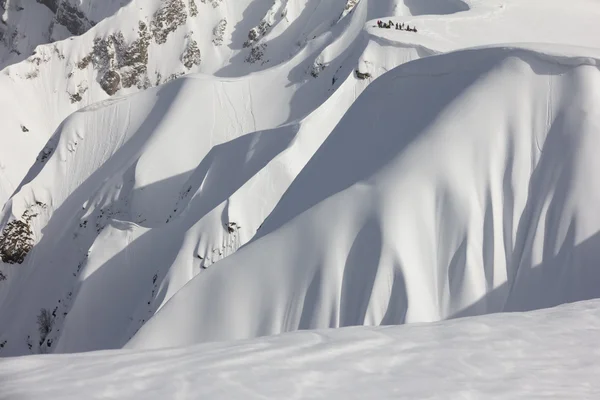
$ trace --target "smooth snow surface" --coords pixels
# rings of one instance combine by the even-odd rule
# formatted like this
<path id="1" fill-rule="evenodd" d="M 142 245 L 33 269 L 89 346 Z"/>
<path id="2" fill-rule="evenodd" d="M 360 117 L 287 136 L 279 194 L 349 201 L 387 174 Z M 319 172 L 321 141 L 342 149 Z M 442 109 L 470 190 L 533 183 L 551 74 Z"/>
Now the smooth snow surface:
<path id="1" fill-rule="evenodd" d="M 455 316 L 541 308 L 600 296 L 600 275 L 597 269 L 597 233 L 600 228 L 600 215 L 593 209 L 600 196 L 595 172 L 600 166 L 594 149 L 600 147 L 600 102 L 598 61 L 590 56 L 574 58 L 511 48 L 470 50 L 420 60 L 391 71 L 374 82 L 355 103 L 291 185 L 250 244 L 183 288 L 134 338 L 128 346 L 138 348 L 184 345 L 204 341 L 246 338 L 294 330 L 357 325 L 397 324 L 439 320 Z"/>
<path id="2" fill-rule="evenodd" d="M 600 145 L 600 3 L 595 0 L 194 0 L 97 1 L 76 1 L 92 24 L 78 37 L 57 29 L 51 38 L 31 36 L 26 46 L 45 42 L 18 60 L 10 58 L 0 74 L 0 238 L 9 234 L 9 244 L 31 251 L 15 264 L 0 262 L 0 356 L 120 349 L 148 349 L 252 338 L 299 330 L 425 322 L 507 311 L 527 311 L 600 297 L 598 149 Z M 56 20 L 40 3 L 21 10 L 14 0 L 4 22 Z M 377 19 L 419 28 L 417 33 L 377 27 Z M 18 219 L 26 228 L 10 231 Z"/>
<path id="3" fill-rule="evenodd" d="M 109 351 L 72 355 L 31 356 L 0 361 L 0 398 L 7 399 L 161 399 L 443 399 L 594 399 L 600 397 L 599 368 L 600 302 L 590 301 L 546 310 L 520 314 L 500 314 L 431 324 L 394 327 L 359 327 L 310 332 L 299 332 L 247 341 L 201 345 L 192 347 L 145 352 Z"/>

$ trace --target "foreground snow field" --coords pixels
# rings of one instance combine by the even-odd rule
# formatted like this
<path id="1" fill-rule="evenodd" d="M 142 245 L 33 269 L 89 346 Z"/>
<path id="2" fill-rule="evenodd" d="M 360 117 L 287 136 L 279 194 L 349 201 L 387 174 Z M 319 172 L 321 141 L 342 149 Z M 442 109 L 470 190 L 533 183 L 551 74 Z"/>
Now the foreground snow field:
<path id="1" fill-rule="evenodd" d="M 0 399 L 157 399 L 274 399 L 508 399 L 597 399 L 600 395 L 598 376 L 600 372 L 600 301 L 593 300 L 530 313 L 499 314 L 434 323 L 393 327 L 357 327 L 311 332 L 299 332 L 246 341 L 200 345 L 186 348 L 142 352 L 109 351 L 69 355 L 31 356 L 0 361 Z"/>

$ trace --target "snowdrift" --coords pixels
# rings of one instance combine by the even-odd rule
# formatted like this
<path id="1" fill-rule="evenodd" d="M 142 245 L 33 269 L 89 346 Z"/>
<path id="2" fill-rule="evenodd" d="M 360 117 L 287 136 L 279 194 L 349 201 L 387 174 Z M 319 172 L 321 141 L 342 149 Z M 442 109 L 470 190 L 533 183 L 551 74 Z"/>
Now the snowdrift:
<path id="1" fill-rule="evenodd" d="M 359 327 L 311 332 L 299 332 L 248 341 L 212 344 L 148 352 L 108 351 L 71 355 L 32 356 L 6 360 L 0 364 L 0 398 L 55 399 L 65 400 L 118 398 L 129 399 L 222 399 L 225 395 L 228 399 L 337 398 L 362 400 L 366 397 L 380 399 L 437 399 L 460 398 L 528 399 L 540 397 L 555 399 L 588 399 L 598 397 L 598 336 L 600 332 L 600 303 L 595 300 L 546 310 L 520 314 L 499 314 L 431 324 L 388 327 Z"/>
<path id="2" fill-rule="evenodd" d="M 179 292 L 129 342 L 130 349 L 185 345 L 207 341 L 240 339 L 302 329 L 433 321 L 462 315 L 535 309 L 600 296 L 597 233 L 600 229 L 600 216 L 594 210 L 600 194 L 595 150 L 600 144 L 600 98 L 595 88 L 600 82 L 596 52 L 577 48 L 578 58 L 523 49 L 495 48 L 465 51 L 417 60 L 389 72 L 367 88 L 294 181 L 250 244 L 195 278 Z"/>

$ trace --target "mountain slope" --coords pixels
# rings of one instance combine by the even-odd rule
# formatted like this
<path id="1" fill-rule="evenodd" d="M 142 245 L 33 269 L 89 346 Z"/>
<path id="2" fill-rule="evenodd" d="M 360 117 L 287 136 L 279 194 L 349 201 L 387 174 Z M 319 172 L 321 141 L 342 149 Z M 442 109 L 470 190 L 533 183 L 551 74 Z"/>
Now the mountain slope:
<path id="1" fill-rule="evenodd" d="M 80 36 L 37 48 L 35 56 L 0 73 L 0 113 L 6 127 L 0 134 L 0 200 L 8 199 L 0 215 L 0 339 L 2 355 L 122 348 L 134 336 L 130 346 L 148 347 L 270 334 L 299 328 L 435 320 L 459 315 L 538 307 L 595 296 L 596 281 L 589 247 L 579 245 L 597 232 L 595 217 L 585 214 L 596 197 L 592 158 L 597 120 L 596 52 L 576 45 L 598 48 L 595 24 L 600 10 L 594 1 L 578 0 L 568 8 L 562 2 L 514 1 L 355 1 L 259 0 L 202 2 L 133 0 Z M 418 32 L 377 28 L 376 19 L 418 27 Z M 429 57 L 472 46 L 499 46 Z M 168 338 L 163 337 L 180 318 L 182 329 Z M 370 91 L 350 109 L 365 88 Z"/>
<path id="2" fill-rule="evenodd" d="M 44 148 L 15 195 L 5 207 L 4 221 L 30 213 L 37 213 L 32 222 L 34 249 L 23 265 L 5 268 L 6 285 L 3 293 L 3 337 L 12 338 L 3 353 L 26 352 L 41 345 L 43 351 L 55 350 L 54 339 L 65 335 L 72 338 L 69 348 L 83 350 L 120 346 L 174 293 L 198 272 L 232 252 L 251 238 L 290 183 L 368 82 L 353 77 L 353 69 L 361 50 L 343 30 L 338 35 L 323 40 L 316 49 L 338 47 L 328 60 L 330 67 L 317 79 L 311 75 L 312 49 L 305 49 L 291 59 L 284 68 L 273 69 L 241 79 L 212 78 L 205 75 L 175 81 L 133 96 L 98 103 L 74 114 L 61 124 L 57 132 Z M 118 272 L 124 260 L 131 268 L 129 278 L 119 277 L 123 290 L 122 315 L 114 314 L 109 303 L 101 301 L 107 286 L 112 286 L 112 274 L 96 283 L 97 270 Z M 20 337 L 36 337 L 34 316 L 45 307 L 57 314 L 53 333 L 46 340 L 32 339 L 28 342 Z M 366 8 L 362 5 L 361 12 L 348 15 L 342 26 L 362 29 Z M 390 48 L 403 61 L 420 56 L 415 50 Z M 289 86 L 289 73 L 299 70 L 297 82 Z M 154 254 L 157 242 L 162 243 L 160 261 Z M 332 86 L 322 84 L 323 79 L 333 81 Z M 381 65 L 397 62 L 392 57 Z M 83 324 L 93 313 L 98 317 Z M 82 334 L 81 328 L 96 334 Z M 154 268 L 147 268 L 149 263 L 159 264 Z M 269 91 L 263 87 L 284 88 Z"/>
<path id="3" fill-rule="evenodd" d="M 564 9 L 561 2 L 552 2 L 540 7 L 537 1 L 462 1 L 430 0 L 417 2 L 400 0 L 370 1 L 340 0 L 321 2 L 303 0 L 203 1 L 113 0 L 106 2 L 59 0 L 19 5 L 17 0 L 13 0 L 6 5 L 15 24 L 26 27 L 29 36 L 46 25 L 36 19 L 44 18 L 57 26 L 53 12 L 74 7 L 90 22 L 99 22 L 82 35 L 48 45 L 39 46 L 27 60 L 3 69 L 0 78 L 0 114 L 5 127 L 0 136 L 0 202 L 4 203 L 15 191 L 39 152 L 61 122 L 74 111 L 115 94 L 122 95 L 155 86 L 191 72 L 200 72 L 225 78 L 238 77 L 275 67 L 289 68 L 289 83 L 297 84 L 316 77 L 325 82 L 339 77 L 335 71 L 338 55 L 353 49 L 359 59 L 359 69 L 374 77 L 410 59 L 397 59 L 398 50 L 419 49 L 422 55 L 496 43 L 541 42 L 596 46 L 596 40 L 593 34 L 599 12 L 593 0 L 577 0 L 574 6 Z M 387 18 L 421 28 L 418 34 L 394 30 L 374 29 L 374 20 Z M 32 43 L 44 43 L 42 39 L 27 39 Z M 33 18 L 31 22 L 19 22 L 22 17 Z M 304 63 L 293 62 L 299 55 Z M 369 49 L 385 46 L 373 53 Z M 534 21 L 532 15 L 544 16 Z"/>
<path id="4" fill-rule="evenodd" d="M 178 0 L 166 1 L 130 1 L 115 15 L 107 18 L 83 35 L 50 45 L 37 47 L 34 55 L 22 62 L 4 69 L 0 77 L 0 92 L 8 94 L 0 99 L 0 114 L 7 127 L 0 138 L 3 150 L 1 159 L 6 160 L 0 179 L 0 199 L 3 203 L 15 190 L 40 151 L 57 127 L 68 115 L 84 106 L 106 99 L 118 92 L 122 94 L 135 92 L 171 80 L 188 72 L 197 70 L 201 60 L 200 50 L 209 45 L 213 47 L 211 34 L 200 31 L 194 33 L 198 25 L 212 25 L 212 21 L 218 17 L 217 11 L 212 6 L 199 15 L 197 8 Z"/>
<path id="5" fill-rule="evenodd" d="M 567 58 L 568 48 L 555 55 L 537 51 L 505 48 L 472 50 L 422 59 L 396 69 L 376 80 L 358 99 L 288 189 L 251 243 L 198 277 L 177 293 L 138 333 L 127 346 L 137 348 L 187 345 L 198 342 L 245 338 L 301 329 L 434 321 L 458 315 L 535 309 L 598 296 L 600 285 L 596 244 L 600 221 L 593 208 L 600 194 L 594 171 L 599 167 L 594 150 L 599 144 L 600 98 L 594 89 L 600 82 L 597 51 L 576 50 L 579 57 Z"/>
<path id="6" fill-rule="evenodd" d="M 0 5 L 0 68 L 4 67 L 29 57 L 37 46 L 61 40 L 74 35 L 80 35 L 84 33 L 100 21 L 115 14 L 118 10 L 132 0 L 107 0 L 100 2 L 89 0 L 43 0 L 35 1 L 13 0 L 1 0 Z"/>
<path id="7" fill-rule="evenodd" d="M 32 221 L 37 241 L 24 270 L 21 265 L 5 272 L 11 287 L 4 292 L 5 320 L 5 336 L 18 338 L 20 327 L 36 322 L 29 317 L 53 302 L 60 310 L 56 325 L 73 308 L 65 327 L 54 335 L 71 335 L 72 330 L 89 329 L 102 337 L 100 342 L 84 334 L 73 334 L 72 348 L 118 347 L 174 292 L 203 268 L 233 251 L 252 236 L 281 195 L 341 116 L 353 99 L 352 93 L 365 84 L 351 77 L 323 108 L 307 116 L 298 115 L 313 103 L 303 100 L 325 98 L 329 89 L 310 79 L 311 91 L 302 93 L 295 86 L 275 97 L 270 92 L 259 89 L 266 83 L 285 85 L 287 72 L 249 79 L 225 81 L 204 77 L 181 79 L 137 95 L 88 107 L 67 119 L 29 173 L 25 184 L 7 206 L 8 213 L 20 216 L 37 203 L 44 204 L 44 210 Z M 124 256 L 131 268 L 129 278 L 119 277 L 123 287 L 122 321 L 107 302 L 98 301 L 114 278 L 110 276 L 96 283 L 97 269 L 118 271 Z M 92 314 L 104 316 L 82 326 L 81 320 L 89 318 L 92 304 L 101 307 Z M 152 255 L 158 242 L 162 243 L 162 262 Z M 299 103 L 291 116 L 288 109 L 290 101 Z M 39 293 L 35 298 L 24 299 L 23 295 L 31 291 Z M 16 348 L 27 349 L 16 339 Z M 156 268 L 148 269 L 148 263 L 157 263 Z M 311 132 L 316 128 L 322 130 L 318 136 Z M 197 112 L 199 103 L 207 112 Z M 289 117 L 302 119 L 287 123 Z M 118 332 L 103 334 L 108 328 Z"/>

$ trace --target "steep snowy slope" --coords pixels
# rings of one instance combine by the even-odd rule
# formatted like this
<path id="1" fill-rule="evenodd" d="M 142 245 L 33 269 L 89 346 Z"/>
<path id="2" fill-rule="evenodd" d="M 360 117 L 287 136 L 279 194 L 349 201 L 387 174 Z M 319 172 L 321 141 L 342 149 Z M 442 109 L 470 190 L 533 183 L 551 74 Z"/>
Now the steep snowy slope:
<path id="1" fill-rule="evenodd" d="M 208 1 L 186 0 L 115 0 L 105 1 L 46 0 L 42 3 L 13 1 L 6 3 L 7 15 L 31 35 L 38 31 L 46 35 L 45 24 L 36 20 L 47 14 L 46 20 L 58 27 L 64 26 L 55 22 L 59 15 L 81 12 L 87 26 L 102 20 L 84 35 L 36 49 L 36 54 L 22 62 L 5 69 L 0 76 L 0 115 L 4 128 L 0 135 L 0 204 L 13 194 L 35 157 L 58 126 L 69 114 L 80 108 L 116 94 L 121 95 L 158 85 L 190 72 L 201 72 L 223 77 L 239 77 L 276 66 L 287 68 L 291 85 L 318 78 L 325 84 L 336 79 L 337 58 L 352 49 L 359 59 L 358 68 L 373 77 L 413 58 L 415 50 L 420 56 L 472 46 L 511 42 L 543 42 L 595 46 L 597 41 L 594 31 L 599 14 L 597 3 L 591 0 L 576 0 L 566 11 L 562 1 L 541 4 L 533 0 L 525 1 L 391 0 L 378 1 L 334 0 L 328 2 L 303 0 L 222 0 Z M 388 19 L 420 27 L 418 33 L 374 28 L 374 19 Z M 301 55 L 305 63 L 285 64 L 296 55 Z M 44 41 L 27 39 L 27 46 Z M 28 23 L 18 21 L 30 17 L 35 19 Z"/>
<path id="2" fill-rule="evenodd" d="M 106 19 L 82 36 L 37 48 L 34 55 L 22 62 L 4 69 L 0 77 L 0 116 L 4 122 L 4 129 L 0 137 L 2 168 L 0 175 L 0 200 L 3 204 L 17 187 L 39 152 L 58 126 L 69 114 L 86 105 L 103 100 L 116 93 L 129 93 L 160 84 L 188 72 L 197 70 L 201 60 L 201 51 L 207 46 L 216 47 L 212 44 L 213 34 L 206 32 L 218 15 L 214 7 L 204 5 L 201 16 L 194 2 L 184 4 L 182 0 L 154 1 L 138 1 L 129 2 L 115 15 Z M 86 7 L 94 10 L 90 1 Z M 112 2 L 108 2 L 103 6 L 108 7 Z"/>
<path id="3" fill-rule="evenodd" d="M 24 263 L 3 268 L 5 290 L 1 294 L 7 311 L 2 313 L 3 337 L 13 337 L 3 354 L 11 351 L 26 352 L 38 342 L 35 317 L 43 307 L 54 311 L 55 325 L 53 337 L 64 335 L 78 338 L 67 348 L 81 350 L 121 346 L 158 307 L 201 269 L 232 252 L 252 237 L 290 183 L 368 82 L 354 78 L 353 73 L 359 54 L 344 29 L 318 44 L 316 49 L 334 47 L 339 50 L 327 61 L 331 67 L 316 80 L 311 49 L 305 49 L 291 59 L 284 68 L 274 69 L 242 79 L 213 79 L 207 76 L 173 82 L 136 96 L 97 104 L 72 115 L 60 128 L 41 153 L 25 179 L 26 183 L 6 208 L 4 219 L 37 214 L 31 222 L 32 233 L 19 238 L 23 249 L 31 239 L 35 243 L 34 250 Z M 92 284 L 89 276 L 101 266 L 105 272 L 123 263 L 122 253 L 126 254 L 131 270 L 130 279 L 120 278 L 123 290 L 129 293 L 121 306 L 122 315 L 114 314 L 111 303 L 101 301 L 113 277 Z M 380 66 L 393 65 L 419 56 L 417 51 L 390 48 L 388 57 Z M 340 27 L 362 28 L 367 8 L 362 5 L 360 12 L 348 16 Z M 90 315 L 90 306 L 99 307 L 93 314 L 105 316 L 81 325 Z M 72 306 L 74 311 L 61 332 L 62 320 Z M 99 339 L 80 333 L 81 328 L 95 332 Z M 157 241 L 161 243 L 161 262 L 155 256 Z M 109 229 L 91 246 L 106 225 Z M 296 80 L 290 81 L 290 73 L 297 74 Z M 156 268 L 148 268 L 148 263 L 157 263 Z M 52 350 L 52 338 L 46 342 Z"/>
<path id="4" fill-rule="evenodd" d="M 341 53 L 337 71 L 348 80 L 335 86 L 341 88 L 317 111 L 306 115 L 329 96 L 331 89 L 311 78 L 290 87 L 287 70 L 255 75 L 246 79 L 217 80 L 206 76 L 182 79 L 137 95 L 94 105 L 74 114 L 64 122 L 29 173 L 25 185 L 7 206 L 7 212 L 20 217 L 28 212 L 39 214 L 31 222 L 37 244 L 25 264 L 5 269 L 7 287 L 4 291 L 3 337 L 13 337 L 13 351 L 28 352 L 23 327 L 35 333 L 35 317 L 41 308 L 49 307 L 55 314 L 56 331 L 45 342 L 51 351 L 54 337 L 69 336 L 68 348 L 82 350 L 121 346 L 158 307 L 202 268 L 234 251 L 252 236 L 292 180 L 354 100 L 354 93 L 367 84 L 351 76 L 351 66 L 342 65 L 347 54 Z M 107 286 L 118 292 L 112 283 L 116 277 L 123 291 L 121 313 L 115 313 L 112 303 L 103 301 Z M 122 276 L 123 255 L 129 266 L 129 279 Z M 90 306 L 97 309 L 93 321 L 81 324 L 90 317 Z M 161 261 L 156 257 L 157 243 L 161 243 Z M 285 88 L 276 92 L 263 89 L 270 86 Z M 73 309 L 62 330 L 62 319 Z M 101 272 L 114 271 L 98 281 Z M 36 291 L 35 298 L 22 295 Z M 301 56 L 296 63 L 306 61 Z"/>
<path id="5" fill-rule="evenodd" d="M 105 0 L 101 1 L 85 0 L 1 0 L 0 4 L 0 69 L 10 64 L 24 59 L 31 55 L 36 46 L 64 39 L 70 36 L 83 34 L 99 21 L 116 13 L 120 8 L 132 0 Z"/>
<path id="6" fill-rule="evenodd" d="M 593 141 L 596 118 L 596 52 L 572 45 L 598 46 L 594 31 L 600 7 L 594 1 L 578 0 L 566 11 L 561 2 L 513 1 L 353 1 L 259 0 L 199 2 L 133 0 L 81 36 L 38 49 L 34 57 L 4 70 L 0 76 L 1 112 L 7 128 L 0 133 L 0 197 L 13 195 L 0 216 L 6 264 L 0 262 L 0 324 L 0 355 L 15 355 L 33 352 L 68 352 L 122 347 L 161 307 L 164 311 L 131 341 L 131 346 L 147 347 L 261 335 L 300 328 L 431 320 L 457 315 L 546 306 L 595 295 L 593 275 L 575 274 L 560 282 L 553 273 L 538 284 L 557 287 L 520 299 L 537 282 L 524 271 L 557 254 L 561 258 L 580 254 L 563 246 L 565 236 L 575 245 L 596 232 L 594 216 L 569 224 L 569 213 L 583 213 L 595 194 L 591 176 L 579 175 L 592 156 L 580 156 L 576 139 L 567 139 L 573 154 L 553 142 L 565 131 Z M 413 64 L 416 59 L 465 47 L 506 42 L 548 42 L 531 50 L 483 49 L 458 53 Z M 418 33 L 376 27 L 376 18 L 418 27 Z M 388 73 L 347 113 L 348 108 L 373 79 L 407 62 L 405 68 Z M 554 169 L 561 171 L 561 163 L 574 166 L 558 183 L 564 201 L 553 192 Z M 584 194 L 570 189 L 570 175 L 590 186 Z M 257 239 L 239 254 L 211 266 L 253 238 Z M 558 156 L 540 157 L 540 149 L 551 153 L 561 147 Z M 575 259 L 574 265 L 588 268 L 589 260 Z M 345 114 L 331 138 L 315 153 Z M 178 80 L 171 79 L 187 72 L 200 72 Z M 201 274 L 162 308 L 188 281 Z M 181 321 L 181 329 L 173 333 L 170 326 Z"/>
<path id="7" fill-rule="evenodd" d="M 400 324 L 407 322 L 434 321 L 461 315 L 542 308 L 600 296 L 597 242 L 600 218 L 594 207 L 600 198 L 600 188 L 596 173 L 600 166 L 595 151 L 600 145 L 600 74 L 597 50 L 554 48 L 558 56 L 540 50 L 498 49 L 471 50 L 417 60 L 380 77 L 361 95 L 290 187 L 257 234 L 257 239 L 185 286 L 135 336 L 128 347 L 141 348 L 183 345 L 199 342 L 245 338 L 296 330 L 354 325 Z M 572 50 L 578 57 L 566 56 Z"/>
<path id="8" fill-rule="evenodd" d="M 360 33 L 367 18 L 367 12 L 362 12 L 359 17 L 340 19 L 347 0 L 336 0 L 319 5 L 307 0 L 280 1 L 260 0 L 197 2 L 193 0 L 134 0 L 125 4 L 116 15 L 106 18 L 82 36 L 37 48 L 34 55 L 21 63 L 4 69 L 0 77 L 0 115 L 5 127 L 0 136 L 1 161 L 0 182 L 0 203 L 14 193 L 38 153 L 58 126 L 68 115 L 82 107 L 115 95 L 127 94 L 165 83 L 191 72 L 198 72 L 226 77 L 240 77 L 287 61 L 287 84 L 300 85 L 319 76 L 321 63 L 314 67 L 313 53 L 339 41 L 337 53 L 328 61 L 334 65 L 334 59 L 352 50 L 352 40 Z M 321 100 L 316 99 L 309 103 L 313 109 Z M 300 53 L 300 61 L 291 61 Z M 335 71 L 329 71 L 329 81 Z M 367 3 L 360 8 L 367 11 Z"/>
<path id="9" fill-rule="evenodd" d="M 360 327 L 312 332 L 300 332 L 249 341 L 205 345 L 147 352 L 109 351 L 72 355 L 32 356 L 6 360 L 0 364 L 0 398 L 13 399 L 158 399 L 289 399 L 459 399 L 594 399 L 600 395 L 597 379 L 600 369 L 598 365 L 598 337 L 600 333 L 600 303 L 595 300 L 542 311 L 519 314 L 500 314 L 426 325 L 374 328 Z"/>

